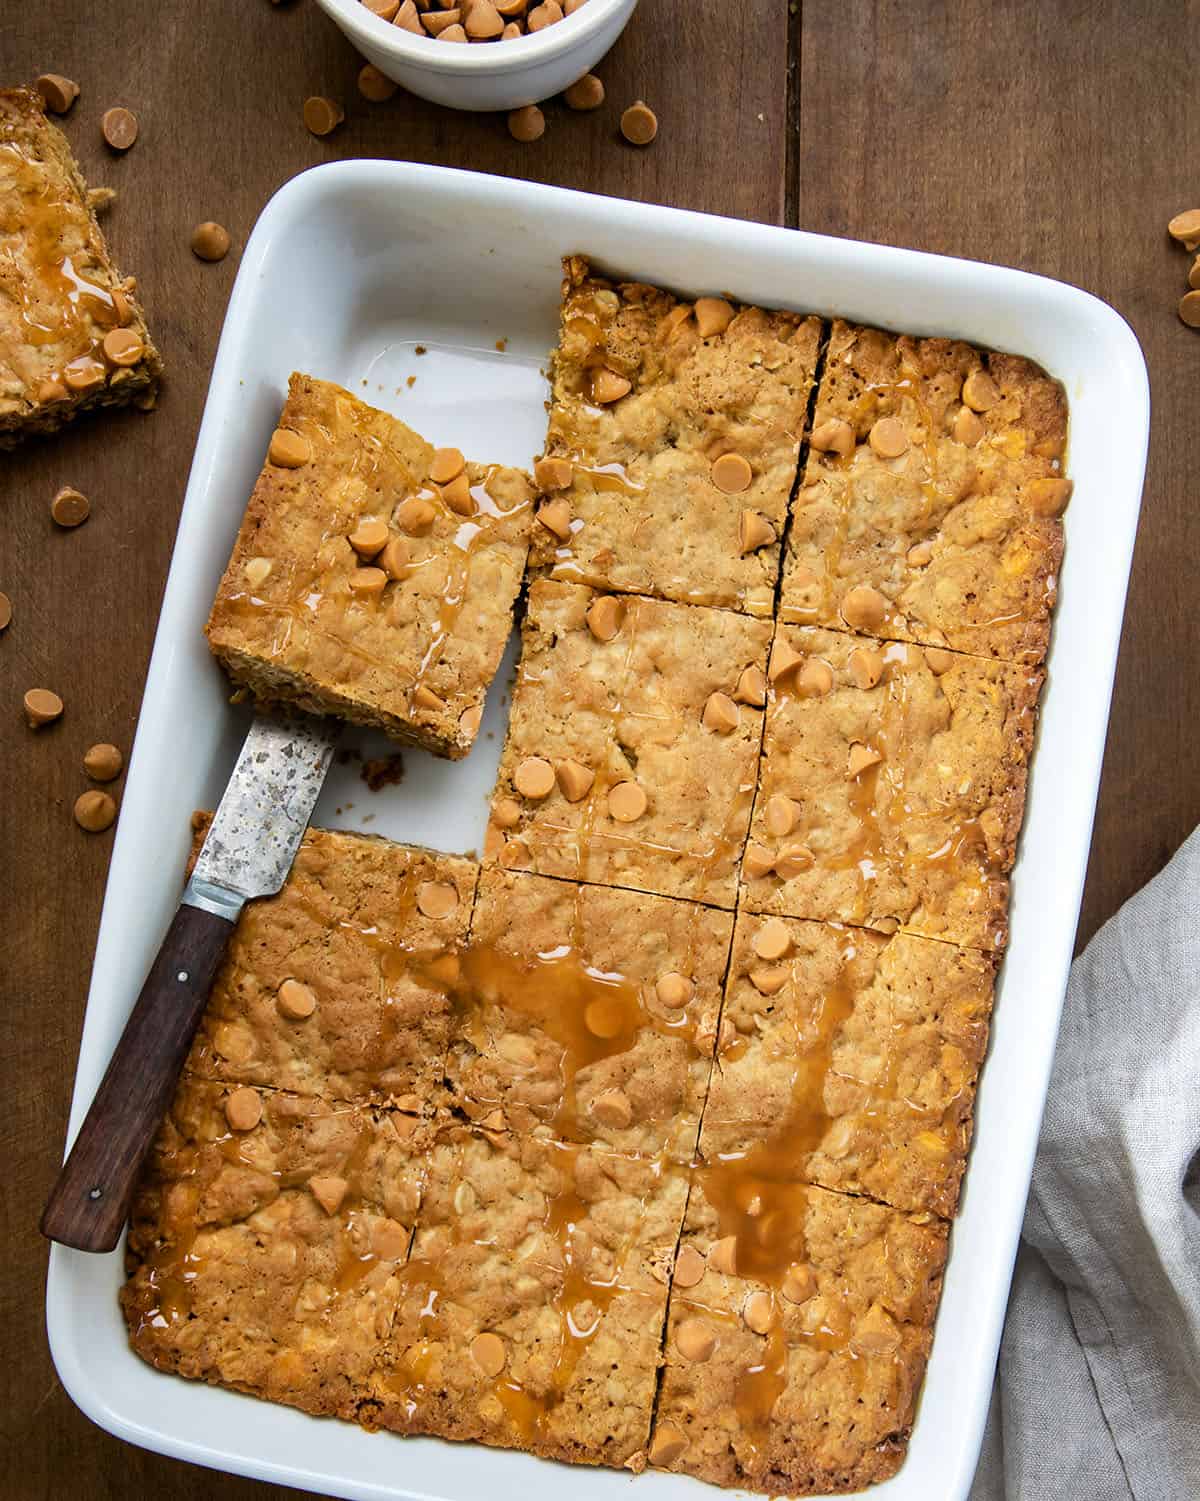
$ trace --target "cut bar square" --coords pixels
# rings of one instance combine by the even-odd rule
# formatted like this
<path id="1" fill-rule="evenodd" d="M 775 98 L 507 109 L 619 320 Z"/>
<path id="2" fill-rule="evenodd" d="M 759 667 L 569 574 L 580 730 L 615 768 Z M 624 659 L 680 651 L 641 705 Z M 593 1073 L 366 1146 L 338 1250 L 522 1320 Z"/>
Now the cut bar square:
<path id="1" fill-rule="evenodd" d="M 700 1151 L 704 1159 L 736 1161 L 755 1151 L 788 1163 L 798 1179 L 848 1193 L 867 1195 L 899 1209 L 954 1215 L 970 1140 L 976 1084 L 986 1045 L 996 956 L 902 933 L 889 937 L 860 928 L 742 914 L 738 917 L 722 1015 L 720 1046 L 705 1109 Z"/>
<path id="2" fill-rule="evenodd" d="M 579 586 L 537 582 L 531 587 L 519 670 L 484 858 L 511 868 L 670 895 L 732 909 L 736 896 L 736 866 L 746 835 L 760 745 L 770 624 L 728 611 L 628 596 L 601 596 Z"/>
<path id="3" fill-rule="evenodd" d="M 591 1148 L 458 1128 L 443 1135 L 434 1149 L 401 1300 L 364 1412 L 373 1424 L 404 1433 L 424 1433 L 521 1449 L 562 1460 L 642 1469 L 651 1421 L 669 1272 L 687 1197 L 686 1173 L 661 1161 L 625 1157 Z"/>
<path id="4" fill-rule="evenodd" d="M 1007 939 L 1008 880 L 1021 823 L 1042 673 L 1036 668 L 811 628 L 780 625 L 771 653 L 772 688 L 753 821 L 742 869 L 743 904 L 748 910 L 909 931 L 966 945 L 1000 950 Z"/>
<path id="5" fill-rule="evenodd" d="M 942 339 L 900 337 L 836 320 L 833 325 L 816 407 L 805 483 L 796 495 L 784 572 L 780 618 L 797 623 L 864 630 L 872 634 L 1036 664 L 1045 656 L 1063 549 L 1062 511 L 1071 491 L 1063 472 L 1068 410 L 1061 385 L 1030 361 Z"/>
<path id="6" fill-rule="evenodd" d="M 28 435 L 50 433 L 83 412 L 128 404 L 153 405 L 162 365 L 133 292 L 133 278 L 123 278 L 113 265 L 93 207 L 94 203 L 64 134 L 46 118 L 41 98 L 29 88 L 0 91 L 0 448 L 10 447 Z"/>
<path id="7" fill-rule="evenodd" d="M 363 835 L 308 829 L 280 894 L 247 903 L 234 931 L 191 1052 L 189 1067 L 198 1075 L 230 1083 L 274 1087 L 333 1100 L 395 1104 L 418 1114 L 431 1110 L 451 1028 L 444 970 L 466 934 L 478 868 L 472 862 Z M 198 815 L 197 853 L 208 819 Z"/>
<path id="8" fill-rule="evenodd" d="M 360 1394 L 390 1328 L 419 1199 L 429 1128 L 407 1117 L 383 1115 L 273 1091 L 235 1090 L 185 1075 L 150 1156 L 132 1211 L 122 1303 L 134 1352 L 161 1370 L 234 1388 L 313 1412 L 354 1418 Z"/>
<path id="9" fill-rule="evenodd" d="M 895 1474 L 903 1461 L 931 1339 L 947 1245 L 946 1222 L 930 1217 L 909 1217 L 887 1207 L 736 1166 L 701 1167 L 694 1175 L 671 1291 L 665 1363 L 649 1462 L 720 1485 L 789 1496 L 854 1491 Z"/>
<path id="10" fill-rule="evenodd" d="M 731 914 L 659 896 L 489 869 L 482 876 L 456 1001 L 446 1072 L 451 1102 L 473 1119 L 528 1135 L 602 1144 L 623 1152 L 666 1153 L 683 1162 L 693 1156 L 709 1075 L 733 920 Z"/>
<path id="11" fill-rule="evenodd" d="M 402 422 L 329 383 L 293 373 L 285 405 L 206 627 L 210 646 L 234 679 L 264 703 L 286 703 L 381 729 L 393 738 L 454 758 L 467 754 L 478 732 L 485 696 L 506 644 L 526 558 L 533 494 L 528 476 L 514 469 L 473 464 L 435 462 L 435 450 Z"/>
<path id="12" fill-rule="evenodd" d="M 613 282 L 593 275 L 581 256 L 564 263 L 561 338 L 556 354 L 547 455 L 560 462 L 564 484 L 539 514 L 532 561 L 555 579 L 771 616 L 784 526 L 815 372 L 821 331 L 820 319 L 707 299 L 694 304 L 644 284 Z"/>

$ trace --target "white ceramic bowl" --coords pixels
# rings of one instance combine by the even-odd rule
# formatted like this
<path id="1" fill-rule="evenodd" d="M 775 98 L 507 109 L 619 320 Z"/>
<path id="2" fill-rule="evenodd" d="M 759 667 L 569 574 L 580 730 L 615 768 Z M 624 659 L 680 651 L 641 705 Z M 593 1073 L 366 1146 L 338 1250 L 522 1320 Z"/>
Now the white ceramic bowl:
<path id="1" fill-rule="evenodd" d="M 543 100 L 565 89 L 588 71 L 609 51 L 629 20 L 638 0 L 590 0 L 573 14 L 539 32 L 504 42 L 480 44 L 450 44 L 414 35 L 374 15 L 358 0 L 317 0 L 320 5 L 364 57 L 395 82 L 422 98 L 458 109 L 474 111 L 508 110 Z"/>

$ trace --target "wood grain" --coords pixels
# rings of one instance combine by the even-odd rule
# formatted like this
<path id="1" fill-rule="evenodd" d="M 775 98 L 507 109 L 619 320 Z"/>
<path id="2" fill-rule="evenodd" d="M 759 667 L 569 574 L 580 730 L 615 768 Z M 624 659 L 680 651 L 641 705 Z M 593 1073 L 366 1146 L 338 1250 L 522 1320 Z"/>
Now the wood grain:
<path id="1" fill-rule="evenodd" d="M 186 242 L 195 222 L 214 217 L 243 245 L 262 204 L 281 183 L 314 163 L 353 156 L 397 157 L 526 177 L 592 191 L 777 222 L 784 212 L 786 0 L 645 0 L 621 41 L 600 68 L 609 98 L 595 114 L 577 115 L 552 102 L 543 141 L 523 147 L 509 139 L 502 116 L 459 116 L 402 95 L 378 107 L 356 95 L 356 54 L 310 0 L 274 7 L 265 0 L 208 0 L 202 5 L 96 0 L 83 23 L 77 0 L 39 0 L 4 11 L 2 56 L 6 85 L 52 70 L 73 76 L 84 90 L 65 126 L 90 181 L 119 189 L 106 228 L 121 268 L 136 274 L 169 377 L 159 410 L 98 419 L 0 460 L 0 586 L 14 601 L 14 623 L 0 639 L 0 709 L 6 721 L 0 769 L 0 904 L 7 930 L 0 970 L 0 1073 L 6 1100 L 0 1139 L 6 1170 L 0 1210 L 6 1265 L 0 1295 L 7 1358 L 0 1365 L 7 1455 L 0 1494 L 7 1501 L 169 1496 L 174 1501 L 277 1501 L 296 1492 L 208 1473 L 127 1447 L 92 1427 L 58 1386 L 46 1350 L 42 1308 L 46 1254 L 36 1223 L 59 1163 L 111 836 L 86 836 L 71 822 L 72 801 L 87 786 L 80 757 L 95 740 L 130 746 L 194 439 L 237 254 L 214 266 L 195 261 Z M 99 140 L 99 114 L 118 102 L 138 113 L 142 135 L 126 157 L 115 158 Z M 342 98 L 349 118 L 333 137 L 317 141 L 300 124 L 301 102 L 317 91 Z M 641 96 L 659 113 L 660 138 L 641 153 L 618 140 L 619 112 Z M 33 685 L 52 686 L 67 702 L 62 721 L 34 735 L 20 717 L 21 694 Z M 92 499 L 92 518 L 73 534 L 52 527 L 49 498 L 68 482 Z"/>

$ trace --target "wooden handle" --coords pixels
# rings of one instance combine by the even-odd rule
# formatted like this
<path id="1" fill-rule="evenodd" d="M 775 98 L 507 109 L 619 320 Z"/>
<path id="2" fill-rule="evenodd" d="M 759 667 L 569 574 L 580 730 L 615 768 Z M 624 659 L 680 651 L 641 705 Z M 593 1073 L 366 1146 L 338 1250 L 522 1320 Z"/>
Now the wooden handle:
<path id="1" fill-rule="evenodd" d="M 44 1211 L 40 1231 L 48 1238 L 83 1251 L 104 1252 L 115 1248 L 127 1218 L 140 1169 L 171 1098 L 233 926 L 223 917 L 186 905 L 178 909 Z"/>

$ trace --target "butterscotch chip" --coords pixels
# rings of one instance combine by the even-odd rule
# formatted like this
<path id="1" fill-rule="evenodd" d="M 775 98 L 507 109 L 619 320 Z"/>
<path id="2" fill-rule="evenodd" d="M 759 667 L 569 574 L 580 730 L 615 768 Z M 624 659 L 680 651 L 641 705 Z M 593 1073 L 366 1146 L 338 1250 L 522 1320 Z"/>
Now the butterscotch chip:
<path id="1" fill-rule="evenodd" d="M 90 789 L 79 796 L 74 804 L 74 817 L 79 826 L 89 832 L 102 832 L 111 826 L 116 816 L 116 804 L 109 794 Z"/>
<path id="2" fill-rule="evenodd" d="M 536 520 L 561 541 L 567 541 L 571 535 L 571 522 L 572 518 L 570 506 L 565 499 L 560 498 L 548 502 L 539 507 L 536 513 Z"/>
<path id="3" fill-rule="evenodd" d="M 363 519 L 349 536 L 349 542 L 354 551 L 363 557 L 373 558 L 382 550 L 388 540 L 388 529 L 386 523 L 377 518 Z"/>
<path id="4" fill-rule="evenodd" d="M 400 0 L 361 0 L 367 9 L 385 21 L 392 21 L 398 11 Z"/>
<path id="5" fill-rule="evenodd" d="M 1168 223 L 1168 233 L 1190 251 L 1200 247 L 1200 209 L 1193 209 L 1174 216 Z"/>
<path id="6" fill-rule="evenodd" d="M 964 381 L 962 389 L 962 399 L 966 406 L 977 412 L 984 412 L 996 405 L 1000 398 L 1000 393 L 995 383 L 987 372 L 980 368 L 971 372 Z"/>
<path id="7" fill-rule="evenodd" d="M 451 7 L 441 11 L 430 11 L 428 6 L 418 6 L 426 13 L 420 18 L 428 34 L 436 36 L 446 29 L 461 22 L 462 12 L 461 7 Z"/>
<path id="8" fill-rule="evenodd" d="M 400 503 L 395 512 L 395 520 L 397 525 L 408 534 L 417 535 L 427 532 L 433 525 L 436 518 L 436 512 L 432 503 L 423 496 L 410 496 Z"/>
<path id="9" fill-rule="evenodd" d="M 564 13 L 558 0 L 544 0 L 544 3 L 538 5 L 529 11 L 526 24 L 529 32 L 536 32 L 561 20 Z"/>
<path id="10" fill-rule="evenodd" d="M 311 444 L 304 436 L 289 429 L 278 428 L 273 432 L 268 449 L 268 462 L 276 467 L 289 468 L 300 468 L 310 461 L 312 454 Z"/>
<path id="11" fill-rule="evenodd" d="M 595 74 L 587 73 L 566 89 L 563 97 L 568 106 L 573 110 L 584 111 L 595 109 L 603 103 L 605 96 L 605 90 L 602 81 Z"/>
<path id="12" fill-rule="evenodd" d="M 701 297 L 696 300 L 694 311 L 699 333 L 702 338 L 710 338 L 725 332 L 735 316 L 734 308 L 726 299 L 715 297 Z"/>
<path id="13" fill-rule="evenodd" d="M 772 684 L 778 683 L 785 677 L 795 671 L 806 660 L 803 655 L 793 649 L 788 642 L 779 636 L 773 645 L 768 666 L 768 676 Z"/>
<path id="14" fill-rule="evenodd" d="M 755 707 L 764 707 L 766 700 L 767 685 L 765 675 L 759 667 L 751 666 L 744 669 L 740 675 L 734 695 L 735 701 Z"/>
<path id="15" fill-rule="evenodd" d="M 690 1317 L 682 1320 L 675 1330 L 675 1343 L 681 1355 L 689 1361 L 699 1363 L 709 1360 L 716 1347 L 716 1335 L 711 1326 L 701 1318 Z"/>
<path id="16" fill-rule="evenodd" d="M 959 442 L 969 447 L 976 446 L 984 435 L 985 429 L 978 415 L 969 406 L 963 405 L 955 416 L 953 427 L 953 436 Z"/>
<path id="17" fill-rule="evenodd" d="M 857 648 L 850 655 L 848 665 L 858 687 L 864 690 L 874 687 L 880 681 L 885 665 L 882 653 L 868 648 Z"/>
<path id="18" fill-rule="evenodd" d="M 713 484 L 724 493 L 730 494 L 739 493 L 749 487 L 754 475 L 750 464 L 742 455 L 735 453 L 726 453 L 716 458 L 711 468 L 711 476 Z"/>
<path id="19" fill-rule="evenodd" d="M 706 1269 L 705 1258 L 693 1246 L 684 1246 L 679 1252 L 674 1266 L 673 1280 L 676 1285 L 686 1289 L 697 1285 L 703 1278 Z"/>
<path id="20" fill-rule="evenodd" d="M 411 557 L 411 546 L 405 538 L 390 538 L 377 559 L 377 565 L 393 580 L 399 580 L 405 577 Z"/>
<path id="21" fill-rule="evenodd" d="M 807 1301 L 817 1289 L 816 1279 L 812 1271 L 807 1265 L 798 1264 L 789 1268 L 784 1277 L 781 1289 L 782 1296 L 788 1301 L 797 1304 Z"/>
<path id="22" fill-rule="evenodd" d="M 1030 482 L 1026 492 L 1031 509 L 1038 515 L 1052 517 L 1059 516 L 1065 510 L 1073 491 L 1073 481 L 1063 478 L 1040 478 Z"/>
<path id="23" fill-rule="evenodd" d="M 518 792 L 524 797 L 530 800 L 540 801 L 549 795 L 556 783 L 554 768 L 548 760 L 540 757 L 528 757 L 519 764 L 514 774 L 514 784 Z"/>
<path id="24" fill-rule="evenodd" d="M 417 35 L 424 37 L 426 33 L 421 21 L 417 6 L 413 0 L 403 0 L 393 20 L 394 25 Z"/>
<path id="25" fill-rule="evenodd" d="M 754 987 L 761 994 L 768 996 L 775 995 L 785 987 L 790 975 L 789 967 L 781 965 L 763 965 L 752 967 L 749 972 L 749 977 Z"/>
<path id="26" fill-rule="evenodd" d="M 759 1334 L 766 1334 L 773 1328 L 776 1321 L 774 1304 L 769 1292 L 759 1290 L 750 1294 L 743 1305 L 742 1316 L 745 1323 L 752 1332 Z"/>
<path id="27" fill-rule="evenodd" d="M 119 327 L 108 332 L 103 338 L 102 347 L 105 357 L 114 365 L 120 367 L 128 367 L 138 363 L 145 349 L 141 339 L 129 329 Z"/>
<path id="28" fill-rule="evenodd" d="M 722 1274 L 731 1276 L 736 1274 L 736 1236 L 731 1235 L 718 1239 L 711 1247 L 707 1256 L 707 1264 L 714 1270 Z"/>
<path id="29" fill-rule="evenodd" d="M 355 570 L 349 578 L 349 588 L 357 595 L 367 597 L 380 595 L 388 582 L 388 575 L 379 567 L 362 567 Z"/>
<path id="30" fill-rule="evenodd" d="M 459 23 L 446 28 L 438 34 L 437 41 L 449 43 L 465 43 L 469 41 L 464 27 Z"/>
<path id="31" fill-rule="evenodd" d="M 847 776 L 852 779 L 857 777 L 865 770 L 881 761 L 882 757 L 877 750 L 858 742 L 853 742 L 849 748 L 847 768 Z"/>
<path id="32" fill-rule="evenodd" d="M 800 844 L 794 844 L 784 848 L 777 857 L 775 863 L 775 872 L 785 882 L 800 873 L 811 868 L 814 863 L 814 856 L 807 846 Z"/>
<path id="33" fill-rule="evenodd" d="M 79 85 L 65 76 L 46 72 L 35 79 L 35 87 L 45 104 L 48 111 L 61 115 L 68 112 L 80 93 Z"/>
<path id="34" fill-rule="evenodd" d="M 272 559 L 259 556 L 247 560 L 243 569 L 243 576 L 248 585 L 252 588 L 259 588 L 270 575 L 273 569 Z"/>
<path id="35" fill-rule="evenodd" d="M 943 648 L 927 647 L 924 652 L 925 661 L 931 672 L 939 676 L 948 670 L 954 664 L 956 654 Z"/>
<path id="36" fill-rule="evenodd" d="M 247 1132 L 255 1128 L 262 1119 L 263 1107 L 261 1097 L 255 1089 L 248 1087 L 241 1087 L 233 1091 L 225 1100 L 224 1109 L 227 1120 L 231 1128 L 240 1132 Z"/>
<path id="37" fill-rule="evenodd" d="M 761 845 L 751 842 L 746 847 L 742 864 L 743 874 L 750 879 L 763 879 L 775 870 L 775 857 Z"/>
<path id="38" fill-rule="evenodd" d="M 90 504 L 86 497 L 79 491 L 71 487 L 63 487 L 55 495 L 51 503 L 52 518 L 57 525 L 64 528 L 73 528 L 85 522 L 90 513 Z"/>
<path id="39" fill-rule="evenodd" d="M 909 440 L 903 424 L 897 418 L 885 417 L 877 420 L 873 425 L 869 434 L 869 444 L 876 454 L 885 459 L 900 458 L 909 448 Z"/>
<path id="40" fill-rule="evenodd" d="M 461 451 L 453 447 L 435 449 L 429 468 L 429 476 L 437 485 L 444 485 L 464 472 L 465 460 Z"/>
<path id="41" fill-rule="evenodd" d="M 913 567 L 926 567 L 933 560 L 933 543 L 926 540 L 913 545 L 906 551 L 906 562 Z"/>
<path id="42" fill-rule="evenodd" d="M 118 747 L 109 743 L 97 743 L 88 749 L 83 758 L 84 769 L 89 776 L 97 781 L 108 782 L 119 776 L 123 768 L 123 756 Z"/>
<path id="43" fill-rule="evenodd" d="M 505 24 L 503 31 L 501 35 L 501 40 L 510 40 L 525 35 L 521 27 L 516 21 L 511 21 Z"/>
<path id="44" fill-rule="evenodd" d="M 104 384 L 106 379 L 105 367 L 102 362 L 90 356 L 80 356 L 64 367 L 63 378 L 69 390 L 76 392 L 84 392 Z"/>
<path id="45" fill-rule="evenodd" d="M 796 824 L 797 808 L 793 799 L 785 794 L 773 794 L 768 798 L 764 812 L 764 822 L 768 833 L 777 838 L 783 837 L 790 833 Z"/>
<path id="46" fill-rule="evenodd" d="M 112 149 L 121 152 L 128 150 L 136 141 L 138 133 L 138 123 L 134 114 L 126 108 L 117 106 L 109 109 L 101 117 L 101 129 L 105 140 Z"/>
<path id="47" fill-rule="evenodd" d="M 475 40 L 488 40 L 501 36 L 504 28 L 504 22 L 491 0 L 475 0 L 466 16 L 465 29 L 468 37 Z"/>
<path id="48" fill-rule="evenodd" d="M 417 907 L 422 914 L 432 919 L 441 919 L 447 917 L 457 908 L 459 901 L 458 889 L 450 882 L 427 881 L 418 885 L 417 898 Z"/>
<path id="49" fill-rule="evenodd" d="M 655 990 L 658 1000 L 669 1010 L 679 1010 L 686 1006 L 694 994 L 695 986 L 691 979 L 678 972 L 671 971 L 660 976 L 656 982 Z"/>
<path id="50" fill-rule="evenodd" d="M 625 1129 L 632 1123 L 632 1108 L 628 1098 L 621 1090 L 610 1090 L 602 1093 L 593 1100 L 591 1109 L 594 1116 L 602 1125 L 615 1129 Z"/>
<path id="51" fill-rule="evenodd" d="M 629 379 L 606 367 L 600 367 L 592 373 L 590 387 L 592 400 L 601 405 L 611 405 L 627 395 L 632 387 Z"/>
<path id="52" fill-rule="evenodd" d="M 1200 289 L 1200 255 L 1198 255 L 1193 262 L 1188 275 L 1188 281 L 1189 287 L 1196 289 Z"/>
<path id="53" fill-rule="evenodd" d="M 885 623 L 888 611 L 888 602 L 880 592 L 868 586 L 861 585 L 848 590 L 841 600 L 840 612 L 845 623 L 855 630 L 876 631 Z"/>
<path id="54" fill-rule="evenodd" d="M 0 591 L 0 631 L 7 629 L 12 619 L 12 605 L 11 601 L 7 595 Z"/>
<path id="55" fill-rule="evenodd" d="M 409 1243 L 409 1233 L 405 1227 L 392 1219 L 383 1219 L 373 1226 L 371 1232 L 371 1249 L 380 1260 L 399 1261 L 406 1256 Z"/>
<path id="56" fill-rule="evenodd" d="M 769 918 L 757 929 L 752 940 L 753 951 L 761 958 L 768 961 L 775 961 L 784 957 L 792 947 L 791 935 L 786 925 L 779 918 Z"/>
<path id="57" fill-rule="evenodd" d="M 531 104 L 512 111 L 508 115 L 507 124 L 510 135 L 517 141 L 523 143 L 532 143 L 541 138 L 545 131 L 545 116 L 537 105 Z"/>
<path id="58" fill-rule="evenodd" d="M 313 134 L 319 137 L 328 136 L 344 119 L 344 110 L 338 102 L 325 96 L 311 96 L 304 102 L 302 114 L 305 126 Z"/>
<path id="59" fill-rule="evenodd" d="M 506 1363 L 506 1347 L 503 1340 L 495 1333 L 485 1332 L 475 1336 L 470 1346 L 471 1356 L 474 1361 L 489 1379 L 494 1379 L 500 1375 Z"/>
<path id="60" fill-rule="evenodd" d="M 590 632 L 599 642 L 608 642 L 614 639 L 620 630 L 624 614 L 624 605 L 617 597 L 610 595 L 602 595 L 593 600 L 586 610 L 585 618 Z"/>
<path id="61" fill-rule="evenodd" d="M 588 1029 L 594 1036 L 605 1039 L 610 1039 L 620 1034 L 625 1024 L 623 1009 L 617 1001 L 602 997 L 587 1004 L 584 1013 L 584 1021 Z"/>
<path id="62" fill-rule="evenodd" d="M 855 433 L 849 423 L 839 418 L 830 418 L 814 426 L 810 436 L 810 446 L 819 451 L 829 451 L 836 452 L 845 457 L 853 452 L 855 445 Z"/>
<path id="63" fill-rule="evenodd" d="M 634 822 L 645 813 L 648 803 L 647 795 L 638 782 L 626 780 L 616 784 L 608 793 L 608 806 L 610 814 L 615 820 L 625 823 Z"/>
<path id="64" fill-rule="evenodd" d="M 534 478 L 538 488 L 544 491 L 561 490 L 570 486 L 574 473 L 574 466 L 570 461 L 562 458 L 542 456 L 534 461 Z"/>
<path id="65" fill-rule="evenodd" d="M 739 553 L 743 556 L 775 541 L 775 532 L 771 523 L 757 511 L 747 508 L 740 514 L 738 526 L 738 541 Z"/>
<path id="66" fill-rule="evenodd" d="M 521 811 L 519 804 L 513 799 L 505 797 L 500 797 L 493 803 L 491 816 L 494 823 L 501 828 L 507 828 L 514 827 L 520 821 Z"/>
<path id="67" fill-rule="evenodd" d="M 559 762 L 554 770 L 560 788 L 567 801 L 573 803 L 581 801 L 592 788 L 595 778 L 595 772 L 573 759 L 569 758 Z"/>
<path id="68" fill-rule="evenodd" d="M 393 97 L 398 89 L 398 85 L 374 65 L 368 63 L 361 68 L 357 76 L 357 86 L 361 96 L 372 103 L 382 103 Z M 398 15 L 392 18 L 398 22 Z"/>
<path id="69" fill-rule="evenodd" d="M 276 999 L 276 1007 L 281 1016 L 289 1020 L 303 1020 L 313 1015 L 317 1005 L 317 997 L 313 988 L 302 982 L 288 978 L 280 985 Z"/>
<path id="70" fill-rule="evenodd" d="M 702 722 L 706 728 L 715 733 L 726 734 L 733 732 L 737 728 L 739 721 L 739 713 L 737 705 L 725 694 L 718 691 L 711 694 L 707 700 L 702 715 Z"/>
<path id="71" fill-rule="evenodd" d="M 190 248 L 197 258 L 207 262 L 215 262 L 224 258 L 231 246 L 231 238 L 227 230 L 216 221 L 202 221 L 195 226 L 190 237 Z"/>
<path id="72" fill-rule="evenodd" d="M 809 657 L 797 675 L 797 687 L 803 697 L 820 697 L 829 693 L 834 685 L 834 674 L 827 662 L 815 657 Z"/>
<path id="73" fill-rule="evenodd" d="M 338 1212 L 349 1188 L 348 1182 L 344 1177 L 329 1175 L 310 1178 L 308 1186 L 313 1196 L 328 1215 L 332 1216 Z"/>
<path id="74" fill-rule="evenodd" d="M 418 707 L 431 712 L 438 712 L 444 710 L 445 704 L 443 699 L 422 683 L 415 688 L 412 695 L 412 701 Z"/>
<path id="75" fill-rule="evenodd" d="M 23 701 L 25 714 L 30 727 L 38 728 L 57 719 L 62 715 L 64 708 L 62 699 L 53 691 L 34 687 L 25 693 Z"/>
<path id="76" fill-rule="evenodd" d="M 687 1437 L 677 1428 L 668 1424 L 660 1424 L 656 1428 L 649 1447 L 648 1456 L 649 1463 L 656 1467 L 666 1467 L 678 1459 L 687 1448 Z"/>
<path id="77" fill-rule="evenodd" d="M 629 143 L 638 146 L 646 146 L 655 139 L 658 129 L 657 115 L 642 101 L 638 100 L 623 112 L 620 125 L 622 135 Z"/>

